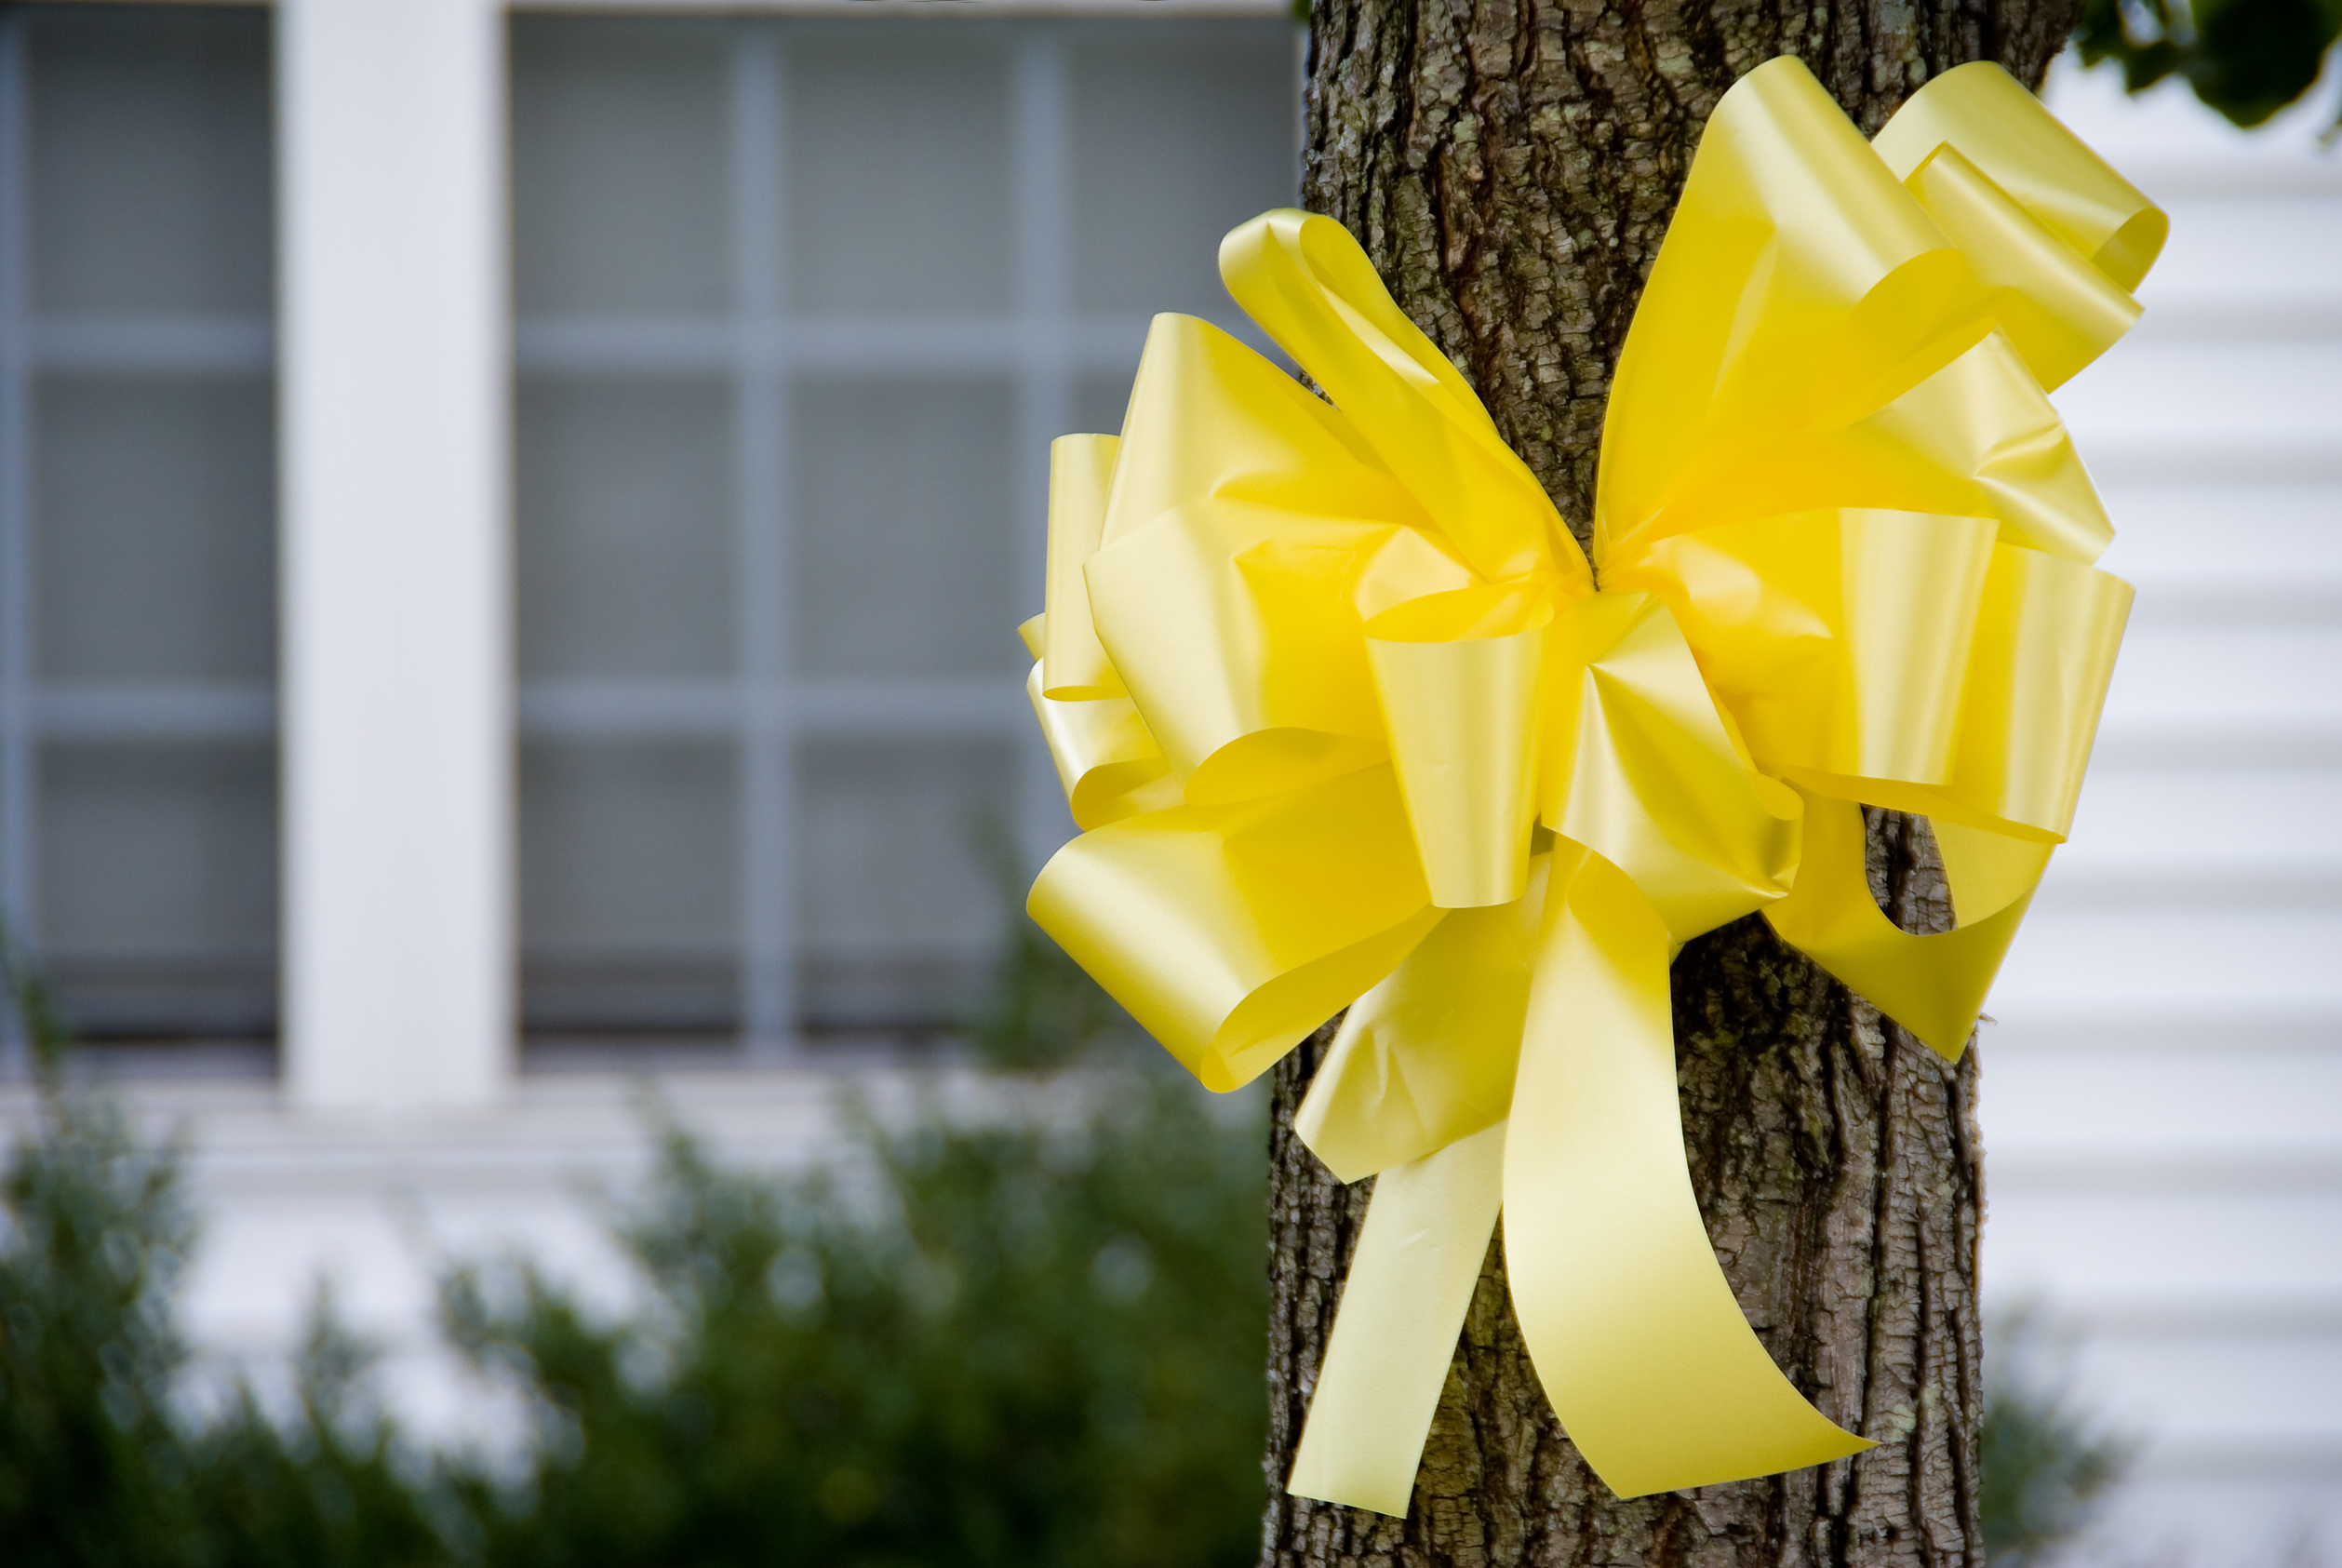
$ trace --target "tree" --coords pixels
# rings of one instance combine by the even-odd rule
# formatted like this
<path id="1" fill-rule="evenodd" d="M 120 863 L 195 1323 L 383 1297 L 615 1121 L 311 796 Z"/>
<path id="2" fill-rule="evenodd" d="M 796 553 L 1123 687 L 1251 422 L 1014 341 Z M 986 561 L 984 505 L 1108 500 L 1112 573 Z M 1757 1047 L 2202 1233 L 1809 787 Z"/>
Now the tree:
<path id="1" fill-rule="evenodd" d="M 1620 1502 L 1575 1454 L 1544 1398 L 1509 1315 L 1500 1247 L 1492 1245 L 1403 1522 L 1282 1491 L 1372 1183 L 1341 1187 L 1294 1136 L 1291 1119 L 1332 1033 L 1323 1029 L 1276 1069 L 1272 1137 L 1269 1501 L 1262 1561 L 1281 1568 L 1463 1564 L 1831 1565 L 1981 1564 L 1977 1432 L 1983 1406 L 1975 1258 L 1982 1194 L 1974 1052 L 1952 1069 L 1748 917 L 1687 946 L 1674 970 L 1680 1092 L 1693 1184 L 1728 1278 L 1777 1363 L 1830 1416 L 1881 1443 L 1859 1458 L 1782 1476 Z M 1933 75 L 1976 59 L 1995 60 L 2035 87 L 2075 24 L 2081 0 L 1706 0 L 1653 5 L 1599 0 L 1317 0 L 1309 41 L 1303 201 L 1357 235 L 1399 303 L 1461 369 L 1584 543 L 1609 381 L 1706 117 L 1738 75 L 1783 52 L 1800 57 L 1867 134 Z M 1908 931 L 1945 929 L 1950 912 L 1925 824 L 1871 811 L 1871 877 L 1881 907 Z"/>

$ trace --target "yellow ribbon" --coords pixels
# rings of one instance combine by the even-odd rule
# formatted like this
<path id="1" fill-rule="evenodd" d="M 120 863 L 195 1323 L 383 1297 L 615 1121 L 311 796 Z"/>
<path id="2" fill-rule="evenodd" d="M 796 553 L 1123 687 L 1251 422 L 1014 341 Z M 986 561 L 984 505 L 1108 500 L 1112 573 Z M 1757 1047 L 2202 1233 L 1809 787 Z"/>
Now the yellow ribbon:
<path id="1" fill-rule="evenodd" d="M 1055 444 L 1046 612 L 1024 628 L 1037 661 L 1030 691 L 1083 833 L 1051 860 L 1030 894 L 1031 915 L 1209 1087 L 1237 1088 L 1343 1007 L 1349 1011 L 1297 1119 L 1308 1146 L 1345 1181 L 1381 1174 L 1289 1484 L 1295 1493 L 1401 1515 L 1473 1283 L 1501 1209 L 1512 1301 L 1543 1386 L 1587 1463 L 1624 1497 L 1826 1462 L 1869 1445 L 1820 1414 L 1773 1366 L 1734 1300 L 1705 1233 L 1683 1159 L 1667 972 L 1682 942 L 1751 912 L 1946 1057 L 1957 1057 L 2049 852 L 2066 833 L 2131 596 L 2092 565 L 2112 530 L 2044 393 L 2126 329 L 2164 220 L 1995 65 L 1969 65 L 1935 80 L 1867 144 L 1798 61 L 1758 67 L 1724 96 L 1709 124 L 1617 369 L 1602 445 L 1591 563 L 1461 376 L 1396 306 L 1351 235 L 1327 218 L 1271 211 L 1226 236 L 1220 267 L 1232 296 L 1324 389 L 1324 399 L 1201 320 L 1156 318 L 1120 436 L 1068 436 Z M 1928 814 L 1946 864 L 1959 929 L 1915 937 L 1880 913 L 1864 877 L 1863 801 Z"/>

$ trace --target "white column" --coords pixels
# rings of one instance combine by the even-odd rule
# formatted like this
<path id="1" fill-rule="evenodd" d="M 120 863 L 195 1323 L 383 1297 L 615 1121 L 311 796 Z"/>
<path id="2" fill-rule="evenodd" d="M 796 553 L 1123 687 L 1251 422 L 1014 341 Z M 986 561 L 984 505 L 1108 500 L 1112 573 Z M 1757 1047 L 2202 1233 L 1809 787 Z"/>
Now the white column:
<path id="1" fill-rule="evenodd" d="M 495 0 L 283 0 L 278 8 L 281 416 L 285 1085 L 297 1106 L 381 1109 L 488 1102 L 508 1079 L 513 1063 L 512 694 L 508 522 L 510 489 L 502 16 Z"/>

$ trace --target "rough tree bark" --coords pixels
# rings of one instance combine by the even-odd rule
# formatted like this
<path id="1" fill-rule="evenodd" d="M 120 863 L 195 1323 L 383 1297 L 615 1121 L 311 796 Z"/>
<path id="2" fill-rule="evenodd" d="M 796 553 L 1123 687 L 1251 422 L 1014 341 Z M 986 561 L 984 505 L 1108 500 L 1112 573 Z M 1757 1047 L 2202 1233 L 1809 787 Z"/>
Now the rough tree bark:
<path id="1" fill-rule="evenodd" d="M 1339 1186 L 1291 1133 L 1291 1116 L 1332 1035 L 1323 1030 L 1277 1069 L 1272 1137 L 1269 1500 L 1263 1568 L 1647 1565 L 1651 1568 L 1979 1568 L 1974 1439 L 1981 1410 L 1975 1253 L 1982 1201 L 1974 1051 L 1956 1071 L 1823 974 L 1752 917 L 1689 945 L 1674 969 L 1680 1089 L 1693 1184 L 1727 1275 L 1773 1358 L 1823 1411 L 1881 1446 L 1819 1469 L 1621 1503 L 1585 1468 L 1539 1390 L 1508 1307 L 1499 1247 L 1491 1247 L 1404 1521 L 1292 1496 L 1282 1490 L 1372 1183 Z M 1304 205 L 1344 221 L 1364 245 L 1400 303 L 1459 366 L 1583 539 L 1609 379 L 1706 116 L 1733 79 L 1773 55 L 1797 53 L 1868 133 L 1933 74 L 1975 59 L 1994 59 L 2035 87 L 2070 30 L 2081 0 L 1316 0 L 1309 47 Z M 1882 907 L 1907 930 L 1944 929 L 1950 913 L 1924 825 L 1872 812 L 1872 882 Z"/>

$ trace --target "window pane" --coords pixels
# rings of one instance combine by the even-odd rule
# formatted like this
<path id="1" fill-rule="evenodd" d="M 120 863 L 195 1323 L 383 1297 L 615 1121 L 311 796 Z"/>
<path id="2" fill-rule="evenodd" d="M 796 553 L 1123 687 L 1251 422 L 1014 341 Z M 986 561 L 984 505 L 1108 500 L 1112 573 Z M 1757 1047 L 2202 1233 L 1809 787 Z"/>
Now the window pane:
<path id="1" fill-rule="evenodd" d="M 268 680 L 274 663 L 273 391 L 259 379 L 53 376 L 42 380 L 37 397 L 36 547 L 41 672 L 57 681 Z"/>
<path id="2" fill-rule="evenodd" d="M 275 666 L 274 395 L 268 355 L 273 289 L 270 19 L 261 9 L 194 7 L 10 7 L 4 18 L 22 49 L 0 107 L 25 133 L 25 158 L 0 172 L 25 183 L 0 195 L 22 218 L 19 247 L 0 253 L 0 286 L 22 288 L 32 315 L 30 396 L 15 406 L 26 425 L 5 434 L 29 455 L 21 508 L 0 516 L 32 566 L 26 596 L 0 596 L 0 615 L 23 606 L 28 621 L 0 630 L 32 650 L 34 724 L 0 730 L 7 780 L 30 778 L 29 792 L 0 815 L 13 918 L 20 920 L 77 1030 L 115 1040 L 265 1036 L 275 1025 L 276 769 L 270 686 Z"/>
<path id="3" fill-rule="evenodd" d="M 583 379 L 532 377 L 523 382 L 518 402 L 518 568 L 521 669 L 527 677 L 674 677 L 727 675 L 733 662 L 732 514 L 729 390 L 719 382 L 677 379 Z"/>
<path id="4" fill-rule="evenodd" d="M 1131 375 L 1115 376 L 1107 375 L 1081 377 L 1074 385 L 1073 418 L 1076 432 L 1116 435 L 1120 432 L 1128 405 L 1137 357 L 1133 355 Z"/>
<path id="5" fill-rule="evenodd" d="M 794 611 L 800 669 L 838 677 L 1015 675 L 1024 663 L 1013 632 L 1024 586 L 1017 580 L 1014 529 L 1009 505 L 1013 447 L 1013 394 L 1008 383 L 980 380 L 822 380 L 800 382 L 796 398 L 794 441 L 796 478 Z"/>
<path id="6" fill-rule="evenodd" d="M 791 185 L 788 225 L 791 299 L 812 314 L 924 315 L 998 310 L 1012 302 L 1008 53 L 1001 29 L 954 24 L 863 22 L 788 34 L 787 132 Z"/>
<path id="7" fill-rule="evenodd" d="M 729 295 L 727 34 L 716 23 L 520 18 L 512 20 L 512 116 L 516 304 L 525 313 L 705 314 L 724 309 Z"/>
<path id="8" fill-rule="evenodd" d="M 273 745 L 229 744 L 52 744 L 43 755 L 40 928 L 44 958 L 72 1023 L 85 1034 L 114 1036 L 255 1035 L 273 1026 L 275 918 L 274 757 Z"/>
<path id="9" fill-rule="evenodd" d="M 1232 311 L 1215 270 L 1218 241 L 1227 230 L 1265 209 L 1294 204 L 1298 188 L 1297 46 L 1293 28 L 1282 22 L 1230 22 L 1086 29 L 1074 51 L 1071 145 L 1073 235 L 1070 274 L 1077 304 L 1091 309 L 1152 313 L 1173 310 L 1217 316 Z"/>
<path id="10" fill-rule="evenodd" d="M 823 743 L 808 745 L 803 762 L 798 909 L 806 963 L 807 1008 L 815 1025 L 839 1027 L 920 1025 L 962 1015 L 979 996 L 1011 896 L 983 870 L 983 836 L 1001 830 L 1012 797 L 1013 752 L 1007 743 Z"/>
<path id="11" fill-rule="evenodd" d="M 524 1012 L 536 1031 L 728 1030 L 733 1026 L 737 893 L 736 768 L 731 746 L 717 742 L 542 742 L 523 746 L 521 775 Z"/>
<path id="12" fill-rule="evenodd" d="M 78 8 L 44 11 L 30 21 L 33 273 L 36 304 L 51 312 L 265 313 L 271 297 L 269 18 L 265 11 Z"/>

